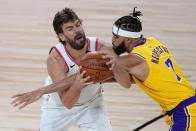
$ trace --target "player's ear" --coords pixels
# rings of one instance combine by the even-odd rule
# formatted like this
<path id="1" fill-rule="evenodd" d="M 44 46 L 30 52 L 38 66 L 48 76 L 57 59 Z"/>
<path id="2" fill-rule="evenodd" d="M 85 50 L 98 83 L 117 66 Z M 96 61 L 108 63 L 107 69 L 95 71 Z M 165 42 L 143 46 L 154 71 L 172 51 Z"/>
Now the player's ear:
<path id="1" fill-rule="evenodd" d="M 61 33 L 59 33 L 58 36 L 62 41 L 65 41 L 65 36 Z"/>
<path id="2" fill-rule="evenodd" d="M 125 38 L 125 45 L 128 46 L 132 43 L 132 39 L 128 38 Z"/>
<path id="3" fill-rule="evenodd" d="M 132 39 L 128 38 L 126 38 L 127 43 L 131 43 L 132 41 Z"/>

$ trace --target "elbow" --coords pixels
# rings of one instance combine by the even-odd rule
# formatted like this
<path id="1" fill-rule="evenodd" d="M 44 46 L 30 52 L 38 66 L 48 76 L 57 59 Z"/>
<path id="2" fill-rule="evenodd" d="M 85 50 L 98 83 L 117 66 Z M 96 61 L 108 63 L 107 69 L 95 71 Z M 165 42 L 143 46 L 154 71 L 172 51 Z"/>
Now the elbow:
<path id="1" fill-rule="evenodd" d="M 71 105 L 64 104 L 64 106 L 68 109 L 72 109 L 73 106 Z"/>
<path id="2" fill-rule="evenodd" d="M 73 106 L 66 106 L 67 109 L 71 110 Z"/>
<path id="3" fill-rule="evenodd" d="M 68 102 L 62 102 L 64 106 L 68 109 L 72 109 L 73 105 Z"/>
<path id="4" fill-rule="evenodd" d="M 128 89 L 131 88 L 131 85 L 127 85 L 129 86 L 125 86 L 123 87 Z"/>
<path id="5" fill-rule="evenodd" d="M 127 83 L 129 84 L 123 84 L 122 86 L 127 89 L 131 88 L 131 83 Z"/>

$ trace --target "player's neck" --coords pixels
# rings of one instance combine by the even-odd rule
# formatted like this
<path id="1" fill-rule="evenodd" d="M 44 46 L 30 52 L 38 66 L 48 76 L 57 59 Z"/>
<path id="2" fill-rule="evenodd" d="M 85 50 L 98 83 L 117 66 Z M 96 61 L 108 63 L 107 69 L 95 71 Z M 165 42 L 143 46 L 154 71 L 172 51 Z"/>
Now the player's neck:
<path id="1" fill-rule="evenodd" d="M 131 45 L 130 43 L 128 49 L 129 51 L 127 52 L 131 52 L 135 46 L 136 45 L 144 41 L 142 40 L 144 39 L 136 39 Z"/>
<path id="2" fill-rule="evenodd" d="M 66 44 L 66 47 L 68 51 L 72 58 L 74 58 L 76 61 L 81 59 L 81 57 L 83 57 L 86 53 L 86 48 L 87 44 L 85 44 L 84 48 L 80 50 L 75 49 L 73 48 L 68 44 Z"/>

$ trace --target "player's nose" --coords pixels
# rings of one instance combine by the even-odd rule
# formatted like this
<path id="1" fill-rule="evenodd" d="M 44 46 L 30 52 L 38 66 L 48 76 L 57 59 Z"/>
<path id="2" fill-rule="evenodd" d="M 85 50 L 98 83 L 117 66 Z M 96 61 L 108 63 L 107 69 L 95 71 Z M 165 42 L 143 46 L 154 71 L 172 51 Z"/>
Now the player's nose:
<path id="1" fill-rule="evenodd" d="M 80 32 L 80 28 L 76 27 L 73 29 L 75 34 L 81 33 Z"/>

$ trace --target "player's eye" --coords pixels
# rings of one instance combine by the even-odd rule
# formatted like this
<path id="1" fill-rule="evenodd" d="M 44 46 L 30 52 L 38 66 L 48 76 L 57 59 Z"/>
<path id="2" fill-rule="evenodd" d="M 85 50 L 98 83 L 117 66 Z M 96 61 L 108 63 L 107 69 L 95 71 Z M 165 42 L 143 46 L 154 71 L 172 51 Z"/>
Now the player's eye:
<path id="1" fill-rule="evenodd" d="M 67 27 L 66 29 L 69 31 L 70 31 L 74 28 L 72 27 Z"/>
<path id="2" fill-rule="evenodd" d="M 117 35 L 113 33 L 113 36 L 115 39 L 120 37 L 117 36 L 119 35 Z"/>
<path id="3" fill-rule="evenodd" d="M 116 35 L 114 35 L 114 38 L 117 39 L 119 37 Z"/>
<path id="4" fill-rule="evenodd" d="M 80 27 L 81 25 L 81 23 L 79 21 L 76 25 L 76 27 Z"/>

